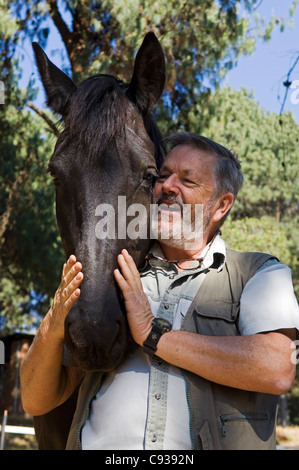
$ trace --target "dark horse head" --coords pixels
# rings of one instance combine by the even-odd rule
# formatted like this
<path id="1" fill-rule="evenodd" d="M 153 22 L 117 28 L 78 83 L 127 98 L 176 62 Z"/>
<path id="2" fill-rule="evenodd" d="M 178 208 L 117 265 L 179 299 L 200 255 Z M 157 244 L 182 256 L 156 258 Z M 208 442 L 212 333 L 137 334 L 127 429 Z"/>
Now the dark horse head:
<path id="1" fill-rule="evenodd" d="M 113 271 L 117 266 L 117 255 L 126 247 L 139 267 L 149 247 L 150 239 L 128 236 L 123 225 L 126 221 L 124 200 L 127 207 L 139 202 L 149 212 L 153 182 L 163 154 L 160 135 L 151 117 L 151 111 L 162 93 L 165 80 L 165 59 L 160 44 L 153 33 L 147 33 L 136 57 L 132 79 L 128 85 L 113 76 L 104 74 L 93 76 L 77 85 L 51 62 L 38 44 L 33 43 L 37 64 L 47 97 L 47 105 L 63 117 L 64 129 L 59 136 L 49 166 L 56 190 L 56 210 L 58 226 L 66 255 L 74 254 L 83 266 L 84 277 L 79 300 L 67 317 L 65 323 L 65 338 L 66 346 L 78 365 L 85 370 L 111 370 L 121 363 L 132 348 L 133 344 L 127 323 L 122 301 L 113 278 Z M 100 208 L 113 208 L 115 217 L 115 236 L 107 228 L 107 236 L 98 236 L 96 228 Z M 125 196 L 121 205 L 119 209 L 119 196 Z M 121 221 L 121 227 L 116 223 Z"/>

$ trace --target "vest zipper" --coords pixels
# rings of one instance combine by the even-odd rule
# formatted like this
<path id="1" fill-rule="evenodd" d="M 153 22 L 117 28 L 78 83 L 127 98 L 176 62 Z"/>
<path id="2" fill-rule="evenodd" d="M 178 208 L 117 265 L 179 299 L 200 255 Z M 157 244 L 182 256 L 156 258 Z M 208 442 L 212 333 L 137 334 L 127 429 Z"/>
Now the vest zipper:
<path id="1" fill-rule="evenodd" d="M 192 402 L 190 392 L 190 384 L 188 378 L 185 373 L 181 371 L 183 377 L 185 381 L 187 403 L 189 411 L 189 426 L 190 436 L 192 447 L 192 449 L 196 450 L 196 436 L 194 430 L 194 411 L 192 406 Z"/>
<path id="2" fill-rule="evenodd" d="M 91 405 L 92 400 L 94 399 L 101 387 L 104 374 L 102 374 L 100 378 L 99 382 L 95 390 L 95 391 L 89 401 L 86 409 L 85 416 L 79 427 L 77 433 L 77 437 L 78 447 L 81 451 L 82 450 L 81 433 L 84 426 L 86 422 L 89 417 L 90 413 Z"/>
<path id="3" fill-rule="evenodd" d="M 244 420 L 248 421 L 253 420 L 265 420 L 269 419 L 266 413 L 250 413 L 246 414 L 231 414 L 221 415 L 220 417 L 222 425 L 222 436 L 225 437 L 227 432 L 226 426 L 227 422 L 238 421 Z"/>

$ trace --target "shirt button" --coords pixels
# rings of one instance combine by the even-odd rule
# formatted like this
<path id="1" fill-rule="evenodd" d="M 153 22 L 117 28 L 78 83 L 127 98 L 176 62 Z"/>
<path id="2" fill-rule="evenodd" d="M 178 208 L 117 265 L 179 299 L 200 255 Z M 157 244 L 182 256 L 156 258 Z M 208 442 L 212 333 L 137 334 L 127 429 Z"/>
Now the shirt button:
<path id="1" fill-rule="evenodd" d="M 154 442 L 158 441 L 157 440 L 157 438 L 155 434 L 153 434 L 151 441 Z"/>
<path id="2" fill-rule="evenodd" d="M 161 394 L 160 393 L 156 393 L 158 394 L 155 394 L 155 399 L 158 400 L 161 398 Z"/>
<path id="3" fill-rule="evenodd" d="M 165 304 L 164 307 L 164 309 L 169 309 L 169 304 Z"/>
<path id="4" fill-rule="evenodd" d="M 172 274 L 169 276 L 169 279 L 173 280 L 175 276 L 176 275 Z"/>

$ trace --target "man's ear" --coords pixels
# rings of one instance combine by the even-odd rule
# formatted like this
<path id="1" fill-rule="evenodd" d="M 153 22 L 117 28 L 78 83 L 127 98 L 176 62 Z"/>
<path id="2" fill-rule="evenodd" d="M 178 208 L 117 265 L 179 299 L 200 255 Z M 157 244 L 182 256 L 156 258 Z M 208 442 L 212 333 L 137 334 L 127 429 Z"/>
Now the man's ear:
<path id="1" fill-rule="evenodd" d="M 234 197 L 232 193 L 228 192 L 220 196 L 216 204 L 213 217 L 214 222 L 218 222 L 229 212 L 233 205 L 234 201 Z"/>
<path id="2" fill-rule="evenodd" d="M 137 54 L 134 65 L 134 72 L 129 86 L 128 95 L 131 100 L 136 103 L 137 106 L 144 115 L 150 112 L 162 94 L 165 83 L 166 72 L 165 71 L 165 59 L 163 51 L 159 42 L 154 33 L 151 32 L 146 34 L 142 44 Z"/>
<path id="3" fill-rule="evenodd" d="M 47 97 L 47 106 L 57 113 L 64 117 L 67 113 L 68 103 L 70 98 L 76 90 L 78 88 L 68 76 L 52 63 L 39 45 L 35 41 L 32 44 L 36 60 L 36 62 Z"/>

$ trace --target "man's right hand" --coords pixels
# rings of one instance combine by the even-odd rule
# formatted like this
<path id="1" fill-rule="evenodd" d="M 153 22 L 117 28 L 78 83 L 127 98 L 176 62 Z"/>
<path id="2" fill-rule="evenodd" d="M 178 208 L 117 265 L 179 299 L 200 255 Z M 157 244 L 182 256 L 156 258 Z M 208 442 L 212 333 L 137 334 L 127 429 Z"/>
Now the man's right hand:
<path id="1" fill-rule="evenodd" d="M 71 255 L 63 267 L 60 285 L 55 294 L 52 306 L 43 320 L 31 346 L 22 363 L 20 373 L 23 406 L 27 413 L 34 415 L 41 415 L 47 413 L 61 404 L 71 395 L 82 377 L 82 371 L 76 367 L 68 367 L 63 365 L 64 342 L 64 326 L 65 318 L 81 294 L 79 287 L 83 279 L 82 267 L 81 263 L 77 261 L 75 256 Z"/>
<path id="2" fill-rule="evenodd" d="M 61 278 L 61 282 L 55 294 L 53 302 L 50 311 L 50 326 L 55 337 L 64 340 L 64 322 L 67 315 L 80 296 L 80 290 L 79 288 L 83 280 L 82 265 L 81 263 L 77 261 L 75 256 L 72 254 L 64 265 Z"/>

